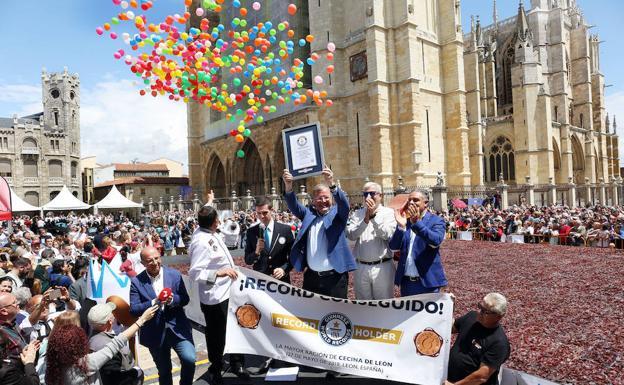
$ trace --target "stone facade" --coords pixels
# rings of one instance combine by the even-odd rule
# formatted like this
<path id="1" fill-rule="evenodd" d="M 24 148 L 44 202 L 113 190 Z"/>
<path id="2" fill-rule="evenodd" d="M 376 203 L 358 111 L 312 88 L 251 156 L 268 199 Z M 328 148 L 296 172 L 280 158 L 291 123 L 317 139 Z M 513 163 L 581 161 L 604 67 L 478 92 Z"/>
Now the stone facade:
<path id="1" fill-rule="evenodd" d="M 77 74 L 69 74 L 66 69 L 61 73 L 48 73 L 43 69 L 42 81 L 43 112 L 25 117 L 0 118 L 0 174 L 6 178 L 18 196 L 33 205 L 40 206 L 48 202 L 58 194 L 64 185 L 78 198 L 82 200 L 82 193 L 80 167 L 80 82 Z"/>
<path id="2" fill-rule="evenodd" d="M 607 131 L 604 107 L 604 80 L 599 71 L 598 40 L 590 35 L 573 0 L 569 7 L 553 6 L 552 1 L 532 1 L 532 9 L 528 16 L 521 5 L 519 15 L 488 28 L 474 27 L 469 35 L 462 35 L 460 2 L 455 0 L 375 0 L 299 1 L 297 5 L 308 12 L 299 15 L 298 25 L 309 26 L 309 32 L 316 37 L 309 50 L 322 55 L 310 74 L 323 76 L 332 107 L 299 106 L 282 109 L 261 124 L 251 127 L 253 135 L 240 145 L 226 135 L 231 128 L 217 113 L 191 102 L 188 107 L 189 171 L 191 187 L 200 194 L 208 188 L 215 190 L 217 196 L 229 196 L 232 190 L 243 196 L 248 189 L 254 195 L 267 194 L 273 186 L 280 191 L 284 158 L 281 134 L 282 129 L 310 122 L 320 122 L 326 160 L 346 191 L 358 191 L 367 178 L 390 190 L 401 175 L 406 186 L 434 185 L 440 171 L 447 184 L 458 186 L 482 185 L 498 180 L 498 172 L 492 179 L 487 159 L 497 140 L 501 159 L 499 168 L 510 184 L 524 183 L 526 175 L 535 183 L 568 182 L 570 176 L 579 183 L 589 176 L 590 182 L 609 181 L 618 163 L 617 136 Z M 335 42 L 334 71 L 330 78 L 324 71 L 327 41 Z M 354 79 L 350 63 L 359 57 L 365 60 L 364 77 Z M 234 154 L 241 148 L 245 150 L 245 159 L 238 159 Z M 571 122 L 566 112 L 571 106 L 574 114 Z M 319 179 L 298 182 L 312 185 Z M 502 74 L 504 59 L 509 66 Z M 505 104 L 497 95 L 505 93 Z M 513 60 L 505 58 L 513 51 Z M 584 122 L 575 124 L 582 115 Z M 508 164 L 503 167 L 503 154 Z"/>
<path id="3" fill-rule="evenodd" d="M 464 40 L 465 81 L 468 92 L 467 105 L 471 138 L 470 142 L 471 184 L 478 184 L 498 181 L 501 175 L 506 182 L 512 184 L 587 184 L 609 183 L 618 176 L 619 154 L 615 130 L 611 131 L 609 117 L 605 110 L 604 76 L 600 71 L 599 36 L 592 35 L 575 0 L 559 1 L 531 0 L 531 8 L 527 13 L 521 0 L 516 16 L 498 22 L 494 1 L 494 24 L 482 29 L 478 17 Z"/>

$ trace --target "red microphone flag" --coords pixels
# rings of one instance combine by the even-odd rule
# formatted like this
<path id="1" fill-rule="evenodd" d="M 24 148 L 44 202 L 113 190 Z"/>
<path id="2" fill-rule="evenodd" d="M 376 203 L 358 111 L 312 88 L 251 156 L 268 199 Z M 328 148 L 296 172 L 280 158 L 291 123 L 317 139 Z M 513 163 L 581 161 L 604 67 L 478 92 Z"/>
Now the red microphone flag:
<path id="1" fill-rule="evenodd" d="M 12 212 L 11 191 L 8 183 L 4 177 L 0 177 L 0 220 L 12 220 Z"/>

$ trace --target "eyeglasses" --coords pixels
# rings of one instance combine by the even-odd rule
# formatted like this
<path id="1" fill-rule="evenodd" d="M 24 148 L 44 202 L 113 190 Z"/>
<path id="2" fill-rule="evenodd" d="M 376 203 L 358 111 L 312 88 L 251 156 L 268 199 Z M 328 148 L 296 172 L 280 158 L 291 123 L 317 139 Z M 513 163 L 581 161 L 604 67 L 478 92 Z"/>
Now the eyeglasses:
<path id="1" fill-rule="evenodd" d="M 371 197 L 371 198 L 378 194 L 378 193 L 374 191 L 369 191 L 371 192 L 364 191 L 362 194 L 364 198 L 366 198 Z"/>
<path id="2" fill-rule="evenodd" d="M 480 303 L 477 304 L 479 305 L 477 305 L 481 314 L 486 315 L 497 315 L 499 314 L 494 311 L 490 310 L 485 307 Z"/>

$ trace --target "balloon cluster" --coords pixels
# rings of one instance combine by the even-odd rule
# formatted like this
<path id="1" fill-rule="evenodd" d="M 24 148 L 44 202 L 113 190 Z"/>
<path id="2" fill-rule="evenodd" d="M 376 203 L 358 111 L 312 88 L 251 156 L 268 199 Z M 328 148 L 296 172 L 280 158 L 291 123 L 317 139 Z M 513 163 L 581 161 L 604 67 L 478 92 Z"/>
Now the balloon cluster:
<path id="1" fill-rule="evenodd" d="M 117 16 L 95 30 L 98 35 L 108 34 L 111 39 L 121 39 L 129 48 L 114 51 L 114 58 L 125 61 L 132 73 L 143 80 L 140 95 L 167 96 L 170 100 L 188 102 L 192 100 L 225 114 L 226 119 L 238 123 L 236 128 L 229 133 L 240 144 L 252 134 L 249 126 L 255 123 L 262 123 L 267 115 L 276 112 L 279 104 L 299 105 L 309 103 L 328 106 L 333 105 L 326 92 L 317 88 L 324 83 L 323 75 L 314 76 L 315 89 L 305 89 L 303 81 L 307 68 L 316 64 L 322 56 L 314 52 L 305 58 L 295 57 L 295 44 L 303 48 L 314 41 L 314 35 L 299 36 L 287 20 L 274 21 L 268 20 L 252 25 L 246 18 L 250 11 L 259 12 L 263 5 L 258 1 L 251 2 L 251 10 L 244 6 L 245 0 L 201 0 L 194 13 L 199 19 L 198 25 L 186 29 L 186 24 L 191 18 L 189 10 L 193 0 L 183 0 L 185 8 L 183 14 L 168 15 L 160 22 L 148 22 L 147 15 L 134 12 L 148 12 L 154 5 L 152 0 L 111 0 L 121 8 Z M 232 7 L 229 14 L 234 16 L 227 26 L 222 23 L 213 25 L 205 15 L 224 12 L 227 7 Z M 325 56 L 328 63 L 332 62 L 336 46 L 329 42 Z M 130 32 L 117 33 L 113 30 L 124 23 L 131 24 L 134 29 Z M 287 11 L 290 16 L 297 14 L 296 4 L 287 4 Z M 325 71 L 330 75 L 334 70 L 334 65 L 327 65 Z M 238 150 L 237 157 L 244 157 L 244 150 Z"/>

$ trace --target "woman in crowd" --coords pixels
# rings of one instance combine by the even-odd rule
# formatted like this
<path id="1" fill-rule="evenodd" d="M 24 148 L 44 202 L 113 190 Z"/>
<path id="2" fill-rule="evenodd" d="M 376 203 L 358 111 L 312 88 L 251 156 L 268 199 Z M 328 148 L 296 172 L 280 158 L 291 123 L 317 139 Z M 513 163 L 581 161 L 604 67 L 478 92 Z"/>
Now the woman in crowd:
<path id="1" fill-rule="evenodd" d="M 48 341 L 47 356 L 46 381 L 47 385 L 77 385 L 81 384 L 96 385 L 102 385 L 98 370 L 117 353 L 137 332 L 145 323 L 152 319 L 160 305 L 154 305 L 145 311 L 136 322 L 117 336 L 101 350 L 89 354 L 88 339 L 83 329 L 75 325 L 64 325 L 54 330 L 51 334 Z"/>

